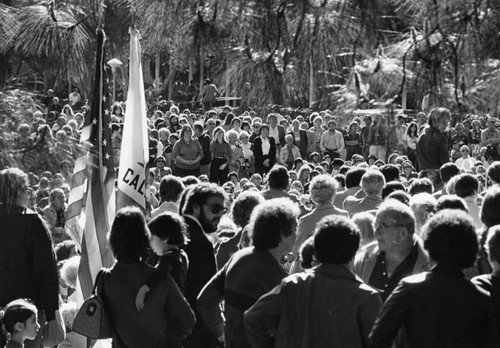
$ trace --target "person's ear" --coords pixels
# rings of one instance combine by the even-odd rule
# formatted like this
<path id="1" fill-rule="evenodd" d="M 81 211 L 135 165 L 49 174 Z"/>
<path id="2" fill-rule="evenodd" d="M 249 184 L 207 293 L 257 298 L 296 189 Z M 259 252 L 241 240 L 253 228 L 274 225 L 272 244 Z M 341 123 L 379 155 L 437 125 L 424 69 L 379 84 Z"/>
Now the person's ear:
<path id="1" fill-rule="evenodd" d="M 17 322 L 14 326 L 13 328 L 14 333 L 21 332 L 25 329 L 25 324 L 21 322 Z"/>
<path id="2" fill-rule="evenodd" d="M 193 208 L 193 217 L 194 215 L 197 219 L 200 215 L 201 211 L 201 207 L 198 205 L 194 205 Z"/>

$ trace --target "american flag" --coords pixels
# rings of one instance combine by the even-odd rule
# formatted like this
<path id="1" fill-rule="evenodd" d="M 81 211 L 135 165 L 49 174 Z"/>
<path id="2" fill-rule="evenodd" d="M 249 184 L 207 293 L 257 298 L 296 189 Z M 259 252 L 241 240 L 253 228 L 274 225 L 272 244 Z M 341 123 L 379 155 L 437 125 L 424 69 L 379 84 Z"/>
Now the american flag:
<path id="1" fill-rule="evenodd" d="M 66 230 L 79 246 L 81 251 L 81 259 L 78 277 L 81 292 L 84 300 L 90 296 L 95 278 L 99 270 L 103 267 L 110 267 L 113 262 L 113 256 L 107 245 L 106 237 L 115 216 L 115 174 L 113 164 L 113 152 L 111 140 L 111 127 L 109 107 L 109 81 L 104 58 L 105 36 L 103 30 L 98 30 L 97 43 L 97 51 L 95 77 L 90 108 L 86 113 L 80 141 L 80 155 L 76 160 L 67 212 Z"/>

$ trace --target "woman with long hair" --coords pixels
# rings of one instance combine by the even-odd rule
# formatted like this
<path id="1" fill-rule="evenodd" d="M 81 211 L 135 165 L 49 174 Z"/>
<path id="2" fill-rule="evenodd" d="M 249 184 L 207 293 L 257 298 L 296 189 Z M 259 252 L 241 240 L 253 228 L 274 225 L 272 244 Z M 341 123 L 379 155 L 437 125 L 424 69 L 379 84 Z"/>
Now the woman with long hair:
<path id="1" fill-rule="evenodd" d="M 193 138 L 193 129 L 188 125 L 183 125 L 180 134 L 180 138 L 174 145 L 172 152 L 172 158 L 175 162 L 174 174 L 178 176 L 183 177 L 191 175 L 198 176 L 200 175 L 200 161 L 203 157 L 202 149 L 201 146 L 197 140 Z"/>
<path id="2" fill-rule="evenodd" d="M 229 164 L 232 159 L 232 152 L 231 148 L 229 144 L 225 138 L 225 133 L 224 128 L 220 126 L 214 129 L 214 139 L 210 145 L 210 151 L 212 155 L 212 160 L 210 170 L 210 181 L 217 184 L 222 185 L 227 181 L 227 176 L 229 172 Z"/>
<path id="3" fill-rule="evenodd" d="M 41 336 L 45 322 L 55 320 L 55 313 L 59 306 L 58 292 L 59 286 L 56 261 L 49 232 L 39 215 L 27 208 L 29 192 L 27 175 L 19 169 L 15 168 L 0 170 L 0 226 L 0 263 L 2 267 L 0 274 L 0 307 L 4 307 L 10 302 L 19 298 L 31 298 L 39 310 L 39 322 L 42 327 L 34 341 L 26 342 L 26 347 L 41 347 Z"/>
<path id="4" fill-rule="evenodd" d="M 418 139 L 419 135 L 419 131 L 416 122 L 412 121 L 408 126 L 406 131 L 402 139 L 406 149 L 406 153 L 409 159 L 412 163 L 414 167 L 417 165 L 416 150 L 416 146 Z"/>
<path id="5" fill-rule="evenodd" d="M 349 124 L 349 128 L 348 133 L 344 136 L 344 140 L 346 148 L 346 158 L 349 162 L 351 160 L 353 155 L 357 154 L 361 154 L 362 149 L 361 148 L 361 140 L 359 130 L 359 126 L 357 122 L 354 121 Z"/>

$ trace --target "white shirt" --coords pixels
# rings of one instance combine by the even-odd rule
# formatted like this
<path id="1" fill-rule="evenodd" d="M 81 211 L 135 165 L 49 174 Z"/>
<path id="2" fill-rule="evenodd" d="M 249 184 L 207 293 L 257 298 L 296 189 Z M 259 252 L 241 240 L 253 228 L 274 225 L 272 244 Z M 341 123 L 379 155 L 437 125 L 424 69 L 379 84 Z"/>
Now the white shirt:
<path id="1" fill-rule="evenodd" d="M 264 156 L 269 155 L 270 149 L 270 142 L 268 138 L 261 138 L 262 140 L 262 153 Z"/>
<path id="2" fill-rule="evenodd" d="M 275 140 L 275 144 L 280 144 L 279 134 L 278 125 L 274 130 L 270 125 L 269 127 L 269 137 L 273 137 Z"/>
<path id="3" fill-rule="evenodd" d="M 461 158 L 457 159 L 455 163 L 460 169 L 464 169 L 465 171 L 469 171 L 474 165 L 476 161 L 475 160 L 475 159 L 469 156 L 468 158 Z"/>

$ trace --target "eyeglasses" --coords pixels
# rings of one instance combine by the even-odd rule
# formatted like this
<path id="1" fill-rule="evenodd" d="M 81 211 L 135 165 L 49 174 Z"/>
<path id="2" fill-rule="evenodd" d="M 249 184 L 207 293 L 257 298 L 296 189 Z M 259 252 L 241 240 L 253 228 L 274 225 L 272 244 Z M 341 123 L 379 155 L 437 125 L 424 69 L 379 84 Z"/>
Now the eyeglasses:
<path id="1" fill-rule="evenodd" d="M 402 224 L 395 224 L 389 225 L 385 223 L 381 222 L 377 223 L 376 222 L 373 226 L 375 231 L 380 230 L 385 230 L 389 228 L 396 227 L 406 227 L 406 225 Z"/>
<path id="2" fill-rule="evenodd" d="M 212 214 L 217 214 L 221 213 L 224 214 L 229 210 L 223 206 L 216 204 L 217 205 L 209 206 L 208 206 Z"/>

